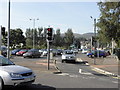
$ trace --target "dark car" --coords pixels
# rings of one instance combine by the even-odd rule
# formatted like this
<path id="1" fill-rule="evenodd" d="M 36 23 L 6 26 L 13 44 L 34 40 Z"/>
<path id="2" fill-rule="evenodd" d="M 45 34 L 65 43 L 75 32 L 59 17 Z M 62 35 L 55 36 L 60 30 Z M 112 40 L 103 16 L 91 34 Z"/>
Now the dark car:
<path id="1" fill-rule="evenodd" d="M 57 55 L 62 55 L 63 52 L 62 49 L 58 49 L 57 51 Z"/>
<path id="2" fill-rule="evenodd" d="M 11 55 L 17 55 L 15 54 L 21 50 L 22 49 L 15 49 L 11 51 Z"/>
<path id="3" fill-rule="evenodd" d="M 24 58 L 29 57 L 33 58 L 34 57 L 40 57 L 42 53 L 38 51 L 40 50 L 37 49 L 32 49 L 27 52 L 23 54 L 23 56 Z"/>
<path id="4" fill-rule="evenodd" d="M 89 51 L 87 54 L 87 56 L 92 58 L 93 57 L 106 57 L 107 55 L 108 54 L 104 51 L 100 50 L 95 50 L 93 51 Z"/>
<path id="5" fill-rule="evenodd" d="M 1 46 L 1 53 L 5 58 L 7 55 L 7 47 L 5 46 Z"/>

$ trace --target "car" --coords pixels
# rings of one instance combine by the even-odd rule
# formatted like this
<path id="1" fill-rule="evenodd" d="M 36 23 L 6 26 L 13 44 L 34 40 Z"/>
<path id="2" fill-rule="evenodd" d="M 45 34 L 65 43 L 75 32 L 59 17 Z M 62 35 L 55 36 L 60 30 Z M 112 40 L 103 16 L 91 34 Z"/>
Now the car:
<path id="1" fill-rule="evenodd" d="M 63 50 L 62 59 L 62 64 L 65 60 L 65 62 L 69 61 L 70 62 L 75 62 L 76 61 L 76 57 L 73 51 L 69 50 L 65 50 L 64 52 Z"/>
<path id="2" fill-rule="evenodd" d="M 86 54 L 88 51 L 88 49 L 82 49 L 82 54 Z"/>
<path id="3" fill-rule="evenodd" d="M 92 50 L 94 51 L 89 51 L 87 54 L 87 56 L 92 58 L 95 57 L 106 57 L 107 55 L 108 54 L 104 51 L 100 50 Z"/>
<path id="4" fill-rule="evenodd" d="M 48 52 L 47 50 L 44 50 L 42 54 L 43 56 L 47 56 Z"/>
<path id="5" fill-rule="evenodd" d="M 72 50 L 76 56 L 77 53 L 78 55 L 78 49 L 72 49 Z"/>
<path id="6" fill-rule="evenodd" d="M 1 56 L 2 54 L 5 58 L 7 55 L 7 47 L 5 46 L 1 46 Z"/>
<path id="7" fill-rule="evenodd" d="M 41 57 L 41 53 L 42 55 L 41 51 L 40 53 L 38 49 L 30 49 L 32 50 L 28 50 L 28 52 L 24 53 L 23 56 L 24 58 L 29 57 L 33 57 L 31 58 L 37 57 Z"/>
<path id="8" fill-rule="evenodd" d="M 17 65 L 16 65 L 11 61 L 9 60 L 5 57 L 1 55 L 0 56 L 0 90 L 2 90 L 4 86 L 14 86 L 26 84 L 32 84 L 35 80 L 36 75 L 35 74 L 30 68 L 25 67 Z"/>
<path id="9" fill-rule="evenodd" d="M 17 55 L 15 54 L 21 50 L 22 49 L 15 49 L 11 51 L 11 55 Z"/>
<path id="10" fill-rule="evenodd" d="M 50 49 L 50 52 L 54 54 L 52 55 L 55 56 L 57 55 L 57 49 Z"/>
<path id="11" fill-rule="evenodd" d="M 23 49 L 16 53 L 17 56 L 24 56 L 22 55 L 28 51 L 27 49 Z"/>
<path id="12" fill-rule="evenodd" d="M 57 49 L 57 55 L 62 55 L 63 51 L 62 49 Z"/>

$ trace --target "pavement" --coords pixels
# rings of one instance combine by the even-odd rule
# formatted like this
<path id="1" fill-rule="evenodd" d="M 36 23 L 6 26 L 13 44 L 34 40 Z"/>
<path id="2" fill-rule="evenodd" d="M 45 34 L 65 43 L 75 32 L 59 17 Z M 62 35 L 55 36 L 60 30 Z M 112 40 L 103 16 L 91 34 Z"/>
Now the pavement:
<path id="1" fill-rule="evenodd" d="M 118 60 L 118 58 L 114 55 L 109 55 L 111 56 L 107 56 L 106 58 L 91 58 L 87 57 L 83 58 L 79 58 L 78 61 L 83 61 L 88 62 L 87 65 L 90 65 L 93 70 L 106 75 L 110 75 L 115 77 L 116 78 L 120 79 L 120 68 L 119 70 L 120 66 L 120 60 Z"/>

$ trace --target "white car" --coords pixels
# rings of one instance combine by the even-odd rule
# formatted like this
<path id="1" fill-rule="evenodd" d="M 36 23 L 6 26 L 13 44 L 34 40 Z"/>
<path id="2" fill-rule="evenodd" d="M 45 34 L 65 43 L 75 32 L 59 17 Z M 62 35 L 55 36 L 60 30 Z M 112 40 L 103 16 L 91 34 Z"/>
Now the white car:
<path id="1" fill-rule="evenodd" d="M 87 54 L 88 50 L 89 49 L 82 49 L 82 54 Z"/>
<path id="2" fill-rule="evenodd" d="M 2 90 L 3 87 L 7 85 L 8 86 L 15 86 L 21 84 L 30 84 L 34 82 L 35 81 L 35 77 L 36 77 L 32 70 L 28 68 L 22 66 L 16 65 L 11 61 L 4 57 L 0 55 L 0 90 Z"/>
<path id="3" fill-rule="evenodd" d="M 75 62 L 76 61 L 76 57 L 74 53 L 72 52 L 74 51 L 69 50 L 65 50 L 62 55 L 62 64 L 65 60 L 66 63 L 66 61 L 70 61 Z"/>

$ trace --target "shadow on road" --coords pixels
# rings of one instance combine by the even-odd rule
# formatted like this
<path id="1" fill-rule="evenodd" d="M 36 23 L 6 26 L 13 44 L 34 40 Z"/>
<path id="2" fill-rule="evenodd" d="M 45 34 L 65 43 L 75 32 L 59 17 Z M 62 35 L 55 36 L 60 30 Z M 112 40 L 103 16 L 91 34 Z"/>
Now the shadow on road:
<path id="1" fill-rule="evenodd" d="M 89 62 L 86 61 L 78 62 L 76 62 L 78 61 L 74 62 L 67 61 L 66 63 L 71 64 L 80 64 L 84 65 Z"/>
<path id="2" fill-rule="evenodd" d="M 56 88 L 49 86 L 47 86 L 39 84 L 33 84 L 29 86 L 27 85 L 21 85 L 14 87 L 6 87 L 2 90 L 26 90 L 24 89 L 31 90 L 41 90 L 39 89 L 44 90 L 56 90 Z"/>

